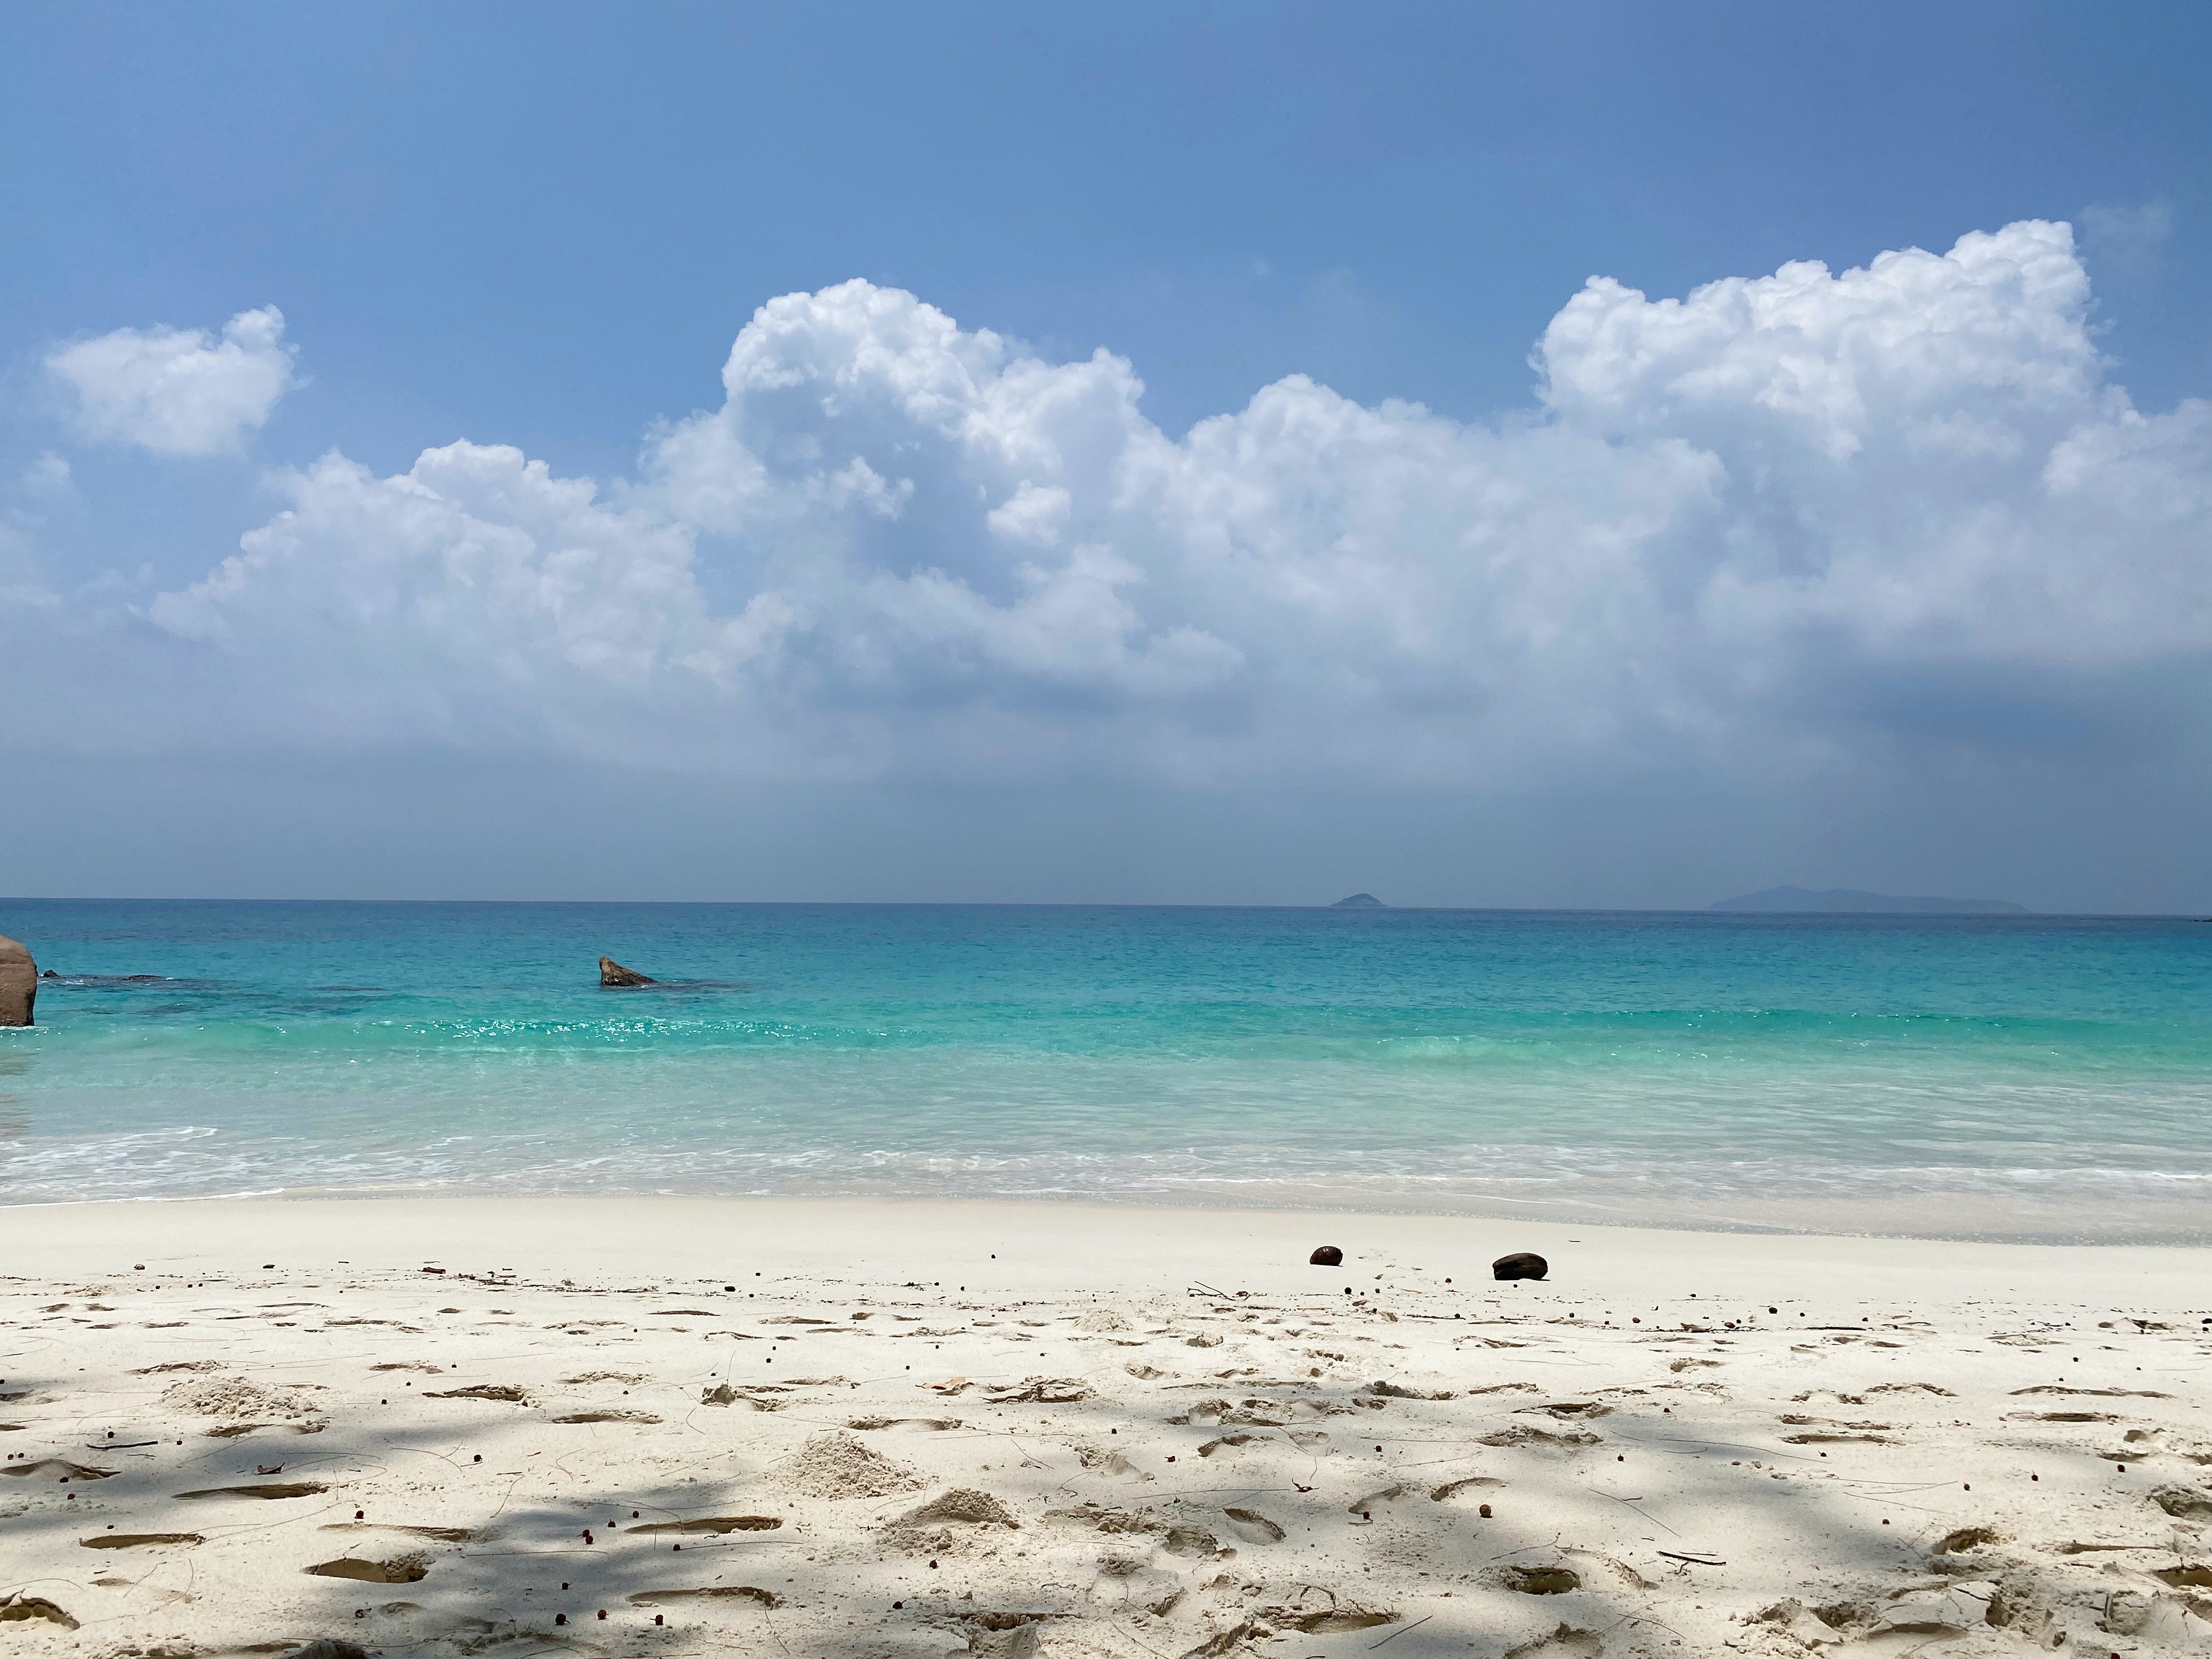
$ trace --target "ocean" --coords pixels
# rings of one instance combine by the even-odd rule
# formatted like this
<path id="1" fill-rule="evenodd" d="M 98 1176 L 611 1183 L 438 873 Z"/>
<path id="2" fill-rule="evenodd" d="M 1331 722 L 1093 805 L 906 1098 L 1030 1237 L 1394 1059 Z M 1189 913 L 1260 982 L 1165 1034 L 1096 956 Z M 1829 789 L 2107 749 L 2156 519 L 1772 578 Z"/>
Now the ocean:
<path id="1" fill-rule="evenodd" d="M 0 1203 L 343 1194 L 695 1194 L 1047 1199 L 1361 1209 L 1703 1227 L 2113 1242 L 2212 1241 L 2212 925 L 2179 919 L 954 906 L 516 904 L 0 900 L 0 924 L 60 976 L 42 981 L 35 1029 L 0 1032 Z M 598 986 L 602 952 L 665 982 L 627 992 Z"/>

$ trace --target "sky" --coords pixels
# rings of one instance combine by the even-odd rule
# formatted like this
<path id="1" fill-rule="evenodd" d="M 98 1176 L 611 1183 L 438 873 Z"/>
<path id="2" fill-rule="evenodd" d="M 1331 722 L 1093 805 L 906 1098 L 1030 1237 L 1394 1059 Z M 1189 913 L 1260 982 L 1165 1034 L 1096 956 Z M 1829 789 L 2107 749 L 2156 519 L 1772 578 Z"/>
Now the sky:
<path id="1" fill-rule="evenodd" d="M 0 16 L 0 884 L 19 895 L 1316 903 L 1361 889 L 1403 904 L 1686 908 L 1779 883 L 2010 899 L 2045 910 L 2212 912 L 2212 12 L 2199 5 L 1557 5 L 133 7 L 21 3 Z"/>

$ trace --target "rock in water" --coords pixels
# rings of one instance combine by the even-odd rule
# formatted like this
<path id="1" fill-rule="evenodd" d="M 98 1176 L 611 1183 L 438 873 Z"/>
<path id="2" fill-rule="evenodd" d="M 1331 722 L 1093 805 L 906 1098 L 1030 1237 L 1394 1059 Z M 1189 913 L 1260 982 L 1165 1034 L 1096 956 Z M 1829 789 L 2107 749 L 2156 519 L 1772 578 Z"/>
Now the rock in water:
<path id="1" fill-rule="evenodd" d="M 659 981 L 625 968 L 603 955 L 599 961 L 601 987 L 625 988 L 651 985 Z"/>
<path id="2" fill-rule="evenodd" d="M 33 1023 L 33 1012 L 38 985 L 38 971 L 29 949 L 13 939 L 0 935 L 0 1026 L 31 1026 Z"/>
<path id="3" fill-rule="evenodd" d="M 1310 1258 L 1310 1265 L 1334 1267 L 1341 1265 L 1344 1255 L 1340 1248 L 1331 1245 L 1322 1245 L 1315 1249 Z"/>
<path id="4" fill-rule="evenodd" d="M 1497 1280 L 1529 1279 L 1542 1280 L 1547 1277 L 1549 1267 L 1545 1258 L 1535 1253 L 1524 1251 L 1507 1254 L 1492 1263 L 1493 1278 Z"/>

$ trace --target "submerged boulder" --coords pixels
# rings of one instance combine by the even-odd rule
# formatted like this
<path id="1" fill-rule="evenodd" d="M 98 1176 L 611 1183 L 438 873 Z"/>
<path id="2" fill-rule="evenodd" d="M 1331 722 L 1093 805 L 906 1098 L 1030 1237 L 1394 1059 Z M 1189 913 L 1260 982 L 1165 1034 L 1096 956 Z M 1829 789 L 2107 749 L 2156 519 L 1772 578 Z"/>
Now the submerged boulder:
<path id="1" fill-rule="evenodd" d="M 38 986 L 38 973 L 33 956 L 27 947 L 13 939 L 0 935 L 0 1026 L 31 1026 L 33 1023 L 33 1012 Z"/>
<path id="2" fill-rule="evenodd" d="M 601 987 L 627 988 L 656 984 L 657 981 L 623 967 L 604 954 L 599 960 Z"/>

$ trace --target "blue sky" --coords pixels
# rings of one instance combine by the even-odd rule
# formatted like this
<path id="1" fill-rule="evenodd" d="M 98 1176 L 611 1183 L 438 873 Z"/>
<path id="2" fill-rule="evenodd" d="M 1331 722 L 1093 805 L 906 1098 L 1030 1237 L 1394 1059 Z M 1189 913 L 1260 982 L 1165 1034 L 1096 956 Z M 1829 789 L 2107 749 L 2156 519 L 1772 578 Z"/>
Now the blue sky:
<path id="1" fill-rule="evenodd" d="M 2174 416 L 2212 383 L 2206 285 L 2212 17 L 2202 6 L 1771 6 L 607 7 L 11 7 L 0 31 L 0 471 L 14 481 L 0 645 L 15 660 L 14 770 L 79 823 L 152 801 L 184 837 L 11 830 L 24 889 L 626 896 L 1303 900 L 1357 886 L 1430 902 L 1692 903 L 1770 882 L 1988 888 L 2049 906 L 2174 908 L 2212 902 L 2185 848 L 2201 829 L 2202 662 L 2185 640 L 2076 648 L 2021 617 L 1980 639 L 1941 599 L 1992 574 L 1966 526 L 2013 514 L 2022 588 L 2063 595 L 2097 556 L 2025 495 L 2116 388 L 2142 416 Z M 859 279 L 1005 338 L 1007 361 L 1079 366 L 1102 348 L 1127 367 L 1127 407 L 1170 446 L 1292 375 L 1365 408 L 1410 399 L 1443 425 L 1393 431 L 1409 455 L 1564 422 L 1599 442 L 1697 447 L 1726 483 L 1598 480 L 1538 452 L 1484 456 L 1508 488 L 1553 473 L 1561 501 L 1620 492 L 1625 519 L 1570 532 L 1607 548 L 1634 521 L 1654 605 L 1704 630 L 1626 689 L 1589 667 L 1622 656 L 1569 573 L 1528 577 L 1553 609 L 1510 639 L 1468 638 L 1474 674 L 1405 618 L 1438 612 L 1429 567 L 1361 574 L 1356 592 L 1403 580 L 1391 625 L 1315 633 L 1252 599 L 1310 590 L 1313 570 L 1192 566 L 1210 531 L 1188 516 L 1128 520 L 1125 417 L 1114 485 L 941 456 L 942 475 L 896 469 L 921 441 L 740 402 L 719 372 L 757 306 Z M 1854 427 L 1854 478 L 1761 483 L 1771 438 L 1659 389 L 1626 415 L 1585 340 L 1530 358 L 1592 276 L 1658 301 L 1812 260 L 1844 272 L 2027 222 L 2069 223 L 2083 292 L 2033 302 L 2000 331 L 2031 380 L 2065 358 L 2071 413 L 1990 416 L 1980 369 L 1864 416 L 2008 433 L 2018 465 L 1927 509 L 1955 526 L 1899 568 L 1954 570 L 1899 609 L 1892 574 L 1746 629 L 1742 580 L 1694 554 L 1794 525 L 1759 560 L 1794 580 L 1864 562 L 1866 502 L 1917 489 L 1875 471 L 1880 445 Z M 416 588 L 302 665 L 282 648 L 333 602 L 295 580 L 190 597 L 246 535 L 306 499 L 287 483 L 333 449 L 378 479 L 455 441 L 513 447 L 556 479 L 589 477 L 631 533 L 675 536 L 702 614 L 559 648 L 540 666 L 503 634 L 408 635 L 401 611 L 450 608 Z M 120 331 L 204 331 L 276 306 L 292 385 L 191 453 L 99 424 L 92 359 L 65 373 L 56 354 Z M 715 518 L 670 433 L 742 446 L 846 445 L 884 488 L 869 530 L 796 529 L 787 506 Z M 1408 523 L 1362 520 L 1372 479 L 1304 498 L 1279 480 L 1382 442 L 1349 430 L 1325 456 L 1274 470 L 1272 528 L 1223 532 L 1321 560 L 1425 537 L 1453 572 L 1488 546 L 1457 495 Z M 2207 556 L 2201 434 L 2185 420 L 2157 437 L 2160 502 L 2127 543 L 2170 550 L 2112 585 L 2115 639 L 2197 602 Z M 561 672 L 656 674 L 746 615 L 745 700 L 709 707 L 686 688 L 630 698 L 638 732 L 532 720 L 505 698 Z M 652 876 L 545 837 L 544 799 L 652 799 L 688 850 Z M 508 779 L 435 845 L 408 832 L 455 774 Z M 863 627 L 824 595 L 829 541 L 845 578 L 909 583 Z M 305 559 L 388 569 L 391 544 L 329 520 Z M 2089 793 L 2172 823 L 2142 847 L 2081 805 Z M 1941 283 L 1891 297 L 1900 318 L 1952 337 Z M 757 675 L 777 605 L 816 631 Z M 97 708 L 57 706 L 60 665 L 99 672 Z M 988 532 L 951 509 L 973 484 L 1009 509 Z M 1661 848 L 1590 830 L 1626 815 L 1668 825 Z M 792 324 L 820 352 L 851 334 L 820 308 Z M 1307 762 L 1255 709 L 1297 704 Z M 1036 616 L 1014 614 L 1038 570 L 1070 574 Z M 390 684 L 435 683 L 435 709 L 395 713 Z M 973 600 L 986 631 L 953 645 L 941 620 Z M 1704 521 L 1684 502 L 1735 488 L 1741 512 Z M 1544 400 L 1573 349 L 1583 404 Z M 1565 635 L 1589 642 L 1575 667 L 1528 653 Z M 261 835 L 230 822 L 244 799 L 288 823 Z M 1820 335 L 1848 367 L 1881 332 Z M 1667 316 L 1646 307 L 1616 320 L 1655 339 Z M 1468 629 L 1510 606 L 1465 592 Z M 1514 848 L 1508 878 L 1469 847 Z M 1699 665 L 1746 665 L 1724 691 Z M 740 878 L 711 849 L 749 848 Z"/>

